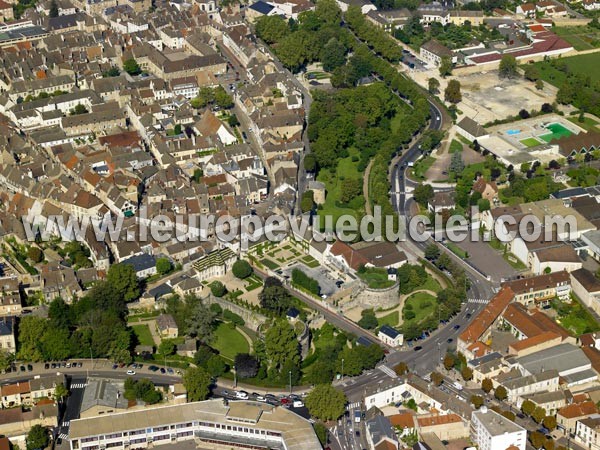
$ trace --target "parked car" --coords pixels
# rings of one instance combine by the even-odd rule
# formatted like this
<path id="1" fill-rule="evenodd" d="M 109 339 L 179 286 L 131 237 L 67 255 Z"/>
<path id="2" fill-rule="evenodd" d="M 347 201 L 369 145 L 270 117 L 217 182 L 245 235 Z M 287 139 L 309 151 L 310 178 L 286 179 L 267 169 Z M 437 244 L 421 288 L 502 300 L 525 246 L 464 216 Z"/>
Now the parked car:
<path id="1" fill-rule="evenodd" d="M 118 366 L 117 364 L 113 364 L 112 369 L 115 370 L 119 367 Z"/>
<path id="2" fill-rule="evenodd" d="M 25 372 L 26 370 L 25 366 L 23 365 L 20 366 L 20 371 Z"/>
<path id="3" fill-rule="evenodd" d="M 420 346 L 416 346 L 415 348 L 414 346 L 414 351 L 418 351 L 422 350 L 422 347 Z"/>
<path id="4" fill-rule="evenodd" d="M 300 400 L 295 400 L 293 403 L 293 407 L 296 408 L 300 408 L 304 407 L 304 403 Z"/>
<path id="5" fill-rule="evenodd" d="M 160 368 L 160 372 L 161 374 L 165 374 L 166 372 L 165 368 Z"/>
<path id="6" fill-rule="evenodd" d="M 32 370 L 33 372 L 33 366 L 30 364 L 27 365 L 27 370 L 31 372 Z"/>
<path id="7" fill-rule="evenodd" d="M 49 369 L 50 366 L 49 363 L 45 363 L 44 365 L 44 369 Z"/>
<path id="8" fill-rule="evenodd" d="M 266 397 L 259 395 L 257 396 L 256 397 L 256 401 L 262 402 L 266 402 L 267 401 Z"/>
<path id="9" fill-rule="evenodd" d="M 238 391 L 235 393 L 235 397 L 238 399 L 240 399 L 245 400 L 249 398 L 248 393 L 244 391 Z"/>
<path id="10" fill-rule="evenodd" d="M 132 376 L 136 374 L 136 372 L 134 370 L 130 369 L 126 371 L 126 374 Z"/>
<path id="11" fill-rule="evenodd" d="M 173 369 L 169 367 L 168 369 L 167 367 L 167 372 L 170 374 L 174 374 L 174 370 Z"/>
<path id="12" fill-rule="evenodd" d="M 150 371 L 155 372 L 159 370 L 159 368 L 157 366 L 153 365 L 149 366 L 148 368 Z"/>

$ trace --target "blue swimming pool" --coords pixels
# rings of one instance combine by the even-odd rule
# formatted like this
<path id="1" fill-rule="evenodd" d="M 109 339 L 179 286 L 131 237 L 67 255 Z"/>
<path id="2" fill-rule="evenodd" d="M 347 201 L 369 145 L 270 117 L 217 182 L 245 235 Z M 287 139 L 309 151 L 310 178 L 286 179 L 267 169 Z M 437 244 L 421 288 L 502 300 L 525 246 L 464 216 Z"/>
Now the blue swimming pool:
<path id="1" fill-rule="evenodd" d="M 513 130 L 508 130 L 507 129 L 506 134 L 511 136 L 513 135 L 517 135 L 521 133 L 521 130 L 515 129 L 511 129 Z"/>

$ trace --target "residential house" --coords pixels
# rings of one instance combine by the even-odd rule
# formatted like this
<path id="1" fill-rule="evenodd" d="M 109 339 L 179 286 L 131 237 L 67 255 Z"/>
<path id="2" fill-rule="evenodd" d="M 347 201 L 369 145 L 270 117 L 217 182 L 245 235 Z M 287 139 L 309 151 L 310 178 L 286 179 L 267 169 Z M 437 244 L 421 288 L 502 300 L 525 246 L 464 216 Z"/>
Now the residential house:
<path id="1" fill-rule="evenodd" d="M 122 264 L 127 264 L 133 266 L 136 273 L 136 275 L 139 279 L 143 279 L 156 274 L 157 273 L 156 264 L 156 258 L 152 255 L 144 253 L 132 256 L 128 258 L 121 261 Z"/>
<path id="2" fill-rule="evenodd" d="M 370 450 L 374 450 L 380 446 L 384 441 L 398 448 L 398 441 L 395 433 L 388 418 L 384 416 L 378 415 L 366 422 L 365 426 L 366 432 L 366 439 Z"/>
<path id="3" fill-rule="evenodd" d="M 0 349 L 13 353 L 16 351 L 15 323 L 15 316 L 5 316 L 0 318 Z"/>
<path id="4" fill-rule="evenodd" d="M 17 406 L 25 405 L 27 406 L 31 405 L 31 390 L 29 382 L 19 382 L 10 384 L 0 387 L 0 394 L 2 402 L 2 406 L 5 408 L 11 408 Z"/>
<path id="5" fill-rule="evenodd" d="M 577 421 L 599 413 L 599 409 L 593 401 L 584 401 L 586 402 L 570 404 L 559 409 L 556 415 L 558 426 L 566 433 L 575 433 Z"/>
<path id="6" fill-rule="evenodd" d="M 157 329 L 159 333 L 162 338 L 172 339 L 178 337 L 178 327 L 172 315 L 168 314 L 160 314 L 156 319 L 156 323 Z"/>
<path id="7" fill-rule="evenodd" d="M 428 209 L 432 212 L 436 213 L 440 213 L 445 210 L 450 210 L 454 209 L 456 205 L 453 192 L 435 192 L 433 199 L 429 201 L 428 205 Z"/>
<path id="8" fill-rule="evenodd" d="M 600 414 L 594 414 L 589 417 L 579 420 L 576 423 L 575 440 L 590 450 L 598 450 L 600 447 Z"/>
<path id="9" fill-rule="evenodd" d="M 82 418 L 94 417 L 102 415 L 107 415 L 126 411 L 129 406 L 129 402 L 124 396 L 124 382 L 120 380 L 106 379 L 88 378 L 81 402 L 79 417 Z"/>
<path id="10" fill-rule="evenodd" d="M 472 190 L 473 192 L 477 192 L 481 194 L 482 199 L 488 200 L 492 205 L 498 194 L 498 188 L 495 182 L 491 181 L 491 182 L 486 181 L 483 176 L 479 176 L 473 185 Z"/>
<path id="11" fill-rule="evenodd" d="M 423 60 L 437 67 L 441 64 L 443 58 L 447 57 L 451 61 L 455 63 L 457 59 L 453 54 L 451 50 L 436 40 L 433 39 L 423 44 L 420 48 L 420 55 Z"/>
<path id="12" fill-rule="evenodd" d="M 469 437 L 469 427 L 466 421 L 464 421 L 458 414 L 447 414 L 443 415 L 435 414 L 434 415 L 420 416 L 416 418 L 417 424 L 417 430 L 420 436 L 427 433 L 432 433 L 437 436 L 440 440 L 444 440 L 448 441 Z"/>
<path id="13" fill-rule="evenodd" d="M 477 122 L 469 117 L 465 116 L 457 125 L 456 130 L 458 134 L 466 138 L 467 140 L 472 141 L 489 137 L 489 133 Z"/>
<path id="14" fill-rule="evenodd" d="M 6 277 L 0 278 L 0 316 L 10 315 L 19 316 L 22 310 L 20 287 L 20 283 L 18 278 L 13 276 L 14 277 Z"/>
<path id="15" fill-rule="evenodd" d="M 570 275 L 573 292 L 586 306 L 593 309 L 596 313 L 600 313 L 600 280 L 598 280 L 592 272 L 584 268 L 579 269 L 571 272 Z"/>
<path id="16" fill-rule="evenodd" d="M 397 347 L 403 345 L 403 334 L 398 331 L 392 327 L 388 325 L 383 325 L 380 329 L 378 333 L 378 338 L 384 343 L 393 347 Z"/>
<path id="17" fill-rule="evenodd" d="M 535 307 L 544 307 L 549 305 L 552 299 L 557 298 L 561 300 L 567 300 L 570 294 L 572 283 L 571 284 L 572 275 L 565 271 L 558 272 L 523 278 L 503 283 L 503 286 L 507 286 L 514 292 L 515 296 L 514 300 L 522 304 L 528 308 Z"/>

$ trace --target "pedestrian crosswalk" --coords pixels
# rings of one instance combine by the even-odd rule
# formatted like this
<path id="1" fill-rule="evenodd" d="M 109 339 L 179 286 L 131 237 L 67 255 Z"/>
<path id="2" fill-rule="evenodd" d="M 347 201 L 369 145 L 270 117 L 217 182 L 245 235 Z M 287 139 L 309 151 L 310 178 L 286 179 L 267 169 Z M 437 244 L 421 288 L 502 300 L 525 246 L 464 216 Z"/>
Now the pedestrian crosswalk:
<path id="1" fill-rule="evenodd" d="M 70 423 L 70 421 L 66 420 L 68 421 L 63 421 L 61 425 L 63 427 L 69 427 Z"/>
<path id="2" fill-rule="evenodd" d="M 393 378 L 397 378 L 398 376 L 393 370 L 385 365 L 382 365 L 378 366 L 379 369 L 380 370 L 387 375 Z"/>
<path id="3" fill-rule="evenodd" d="M 68 439 L 68 434 L 62 433 L 58 435 L 59 439 L 64 440 Z"/>
<path id="4" fill-rule="evenodd" d="M 489 303 L 489 299 L 479 298 L 475 298 L 473 299 L 468 299 L 468 303 L 485 304 Z"/>
<path id="5" fill-rule="evenodd" d="M 71 389 L 81 389 L 86 387 L 87 385 L 87 383 L 75 383 L 70 386 Z"/>
<path id="6" fill-rule="evenodd" d="M 347 410 L 358 409 L 360 408 L 361 404 L 360 402 L 355 402 L 347 405 Z"/>

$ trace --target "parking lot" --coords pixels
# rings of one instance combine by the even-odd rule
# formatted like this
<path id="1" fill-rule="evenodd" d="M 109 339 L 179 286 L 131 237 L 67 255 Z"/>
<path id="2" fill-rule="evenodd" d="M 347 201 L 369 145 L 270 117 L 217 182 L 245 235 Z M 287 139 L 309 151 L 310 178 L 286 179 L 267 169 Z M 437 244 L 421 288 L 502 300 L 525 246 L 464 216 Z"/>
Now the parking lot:
<path id="1" fill-rule="evenodd" d="M 517 273 L 504 259 L 500 253 L 492 248 L 488 243 L 480 241 L 474 242 L 466 238 L 464 241 L 456 244 L 462 249 L 468 253 L 468 259 L 470 263 L 483 273 L 492 277 L 492 280 L 497 281 L 514 277 Z"/>
<path id="2" fill-rule="evenodd" d="M 324 267 L 310 268 L 299 262 L 288 266 L 283 272 L 291 279 L 292 270 L 295 268 L 299 269 L 318 282 L 321 289 L 321 295 L 330 296 L 339 290 L 338 286 L 336 286 L 337 278 L 334 278 L 328 270 Z"/>
<path id="3" fill-rule="evenodd" d="M 401 59 L 402 63 L 410 69 L 418 71 L 423 71 L 427 70 L 426 63 L 421 60 L 414 54 L 403 48 L 403 55 Z"/>

